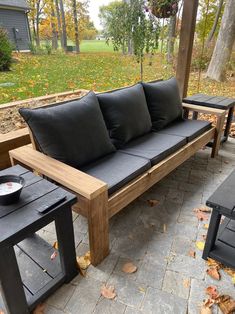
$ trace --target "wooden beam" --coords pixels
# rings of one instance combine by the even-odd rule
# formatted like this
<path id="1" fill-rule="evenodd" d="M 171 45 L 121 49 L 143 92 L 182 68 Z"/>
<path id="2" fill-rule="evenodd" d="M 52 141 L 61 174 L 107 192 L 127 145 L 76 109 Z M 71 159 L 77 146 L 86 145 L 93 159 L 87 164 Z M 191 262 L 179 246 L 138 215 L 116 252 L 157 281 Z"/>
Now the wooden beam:
<path id="1" fill-rule="evenodd" d="M 187 96 L 188 85 L 189 79 L 191 62 L 193 45 L 197 13 L 198 6 L 199 0 L 185 0 L 184 3 L 182 19 L 180 38 L 178 57 L 176 76 L 180 86 L 181 94 L 183 98 Z"/>

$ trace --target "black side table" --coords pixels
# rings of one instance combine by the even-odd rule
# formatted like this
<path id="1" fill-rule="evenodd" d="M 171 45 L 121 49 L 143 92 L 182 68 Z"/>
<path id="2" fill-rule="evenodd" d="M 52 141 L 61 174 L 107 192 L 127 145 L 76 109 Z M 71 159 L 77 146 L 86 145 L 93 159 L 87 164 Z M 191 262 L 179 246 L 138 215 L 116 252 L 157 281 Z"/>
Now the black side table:
<path id="1" fill-rule="evenodd" d="M 213 209 L 207 236 L 205 247 L 203 253 L 203 258 L 206 259 L 209 257 L 214 259 L 220 262 L 229 267 L 235 268 L 235 196 L 234 192 L 235 180 L 235 170 L 229 176 L 218 188 L 214 193 L 208 200 L 206 204 Z M 226 217 L 221 224 L 221 218 L 223 214 Z"/>
<path id="2" fill-rule="evenodd" d="M 20 199 L 17 203 L 6 206 L 0 206 L 0 277 L 1 289 L 6 307 L 10 314 L 23 314 L 30 313 L 35 307 L 39 303 L 45 299 L 61 285 L 68 282 L 77 275 L 76 258 L 71 207 L 76 201 L 76 197 L 72 194 L 61 188 L 45 180 L 22 167 L 18 165 L 0 172 L 0 175 L 13 174 L 24 177 L 26 184 L 22 191 Z M 55 249 L 37 235 L 35 232 L 53 221 L 55 222 L 58 244 L 59 248 L 55 255 Z M 48 210 L 40 214 L 40 210 Z M 47 207 L 51 205 L 51 209 Z"/>
<path id="3" fill-rule="evenodd" d="M 228 138 L 231 125 L 233 119 L 233 115 L 235 103 L 235 99 L 219 96 L 211 96 L 203 94 L 196 94 L 194 95 L 193 95 L 183 99 L 184 104 L 185 103 L 194 104 L 200 106 L 204 106 L 228 111 L 228 114 L 224 135 L 221 140 L 221 142 L 226 142 Z M 193 118 L 193 119 L 197 119 L 198 113 L 194 111 Z"/>

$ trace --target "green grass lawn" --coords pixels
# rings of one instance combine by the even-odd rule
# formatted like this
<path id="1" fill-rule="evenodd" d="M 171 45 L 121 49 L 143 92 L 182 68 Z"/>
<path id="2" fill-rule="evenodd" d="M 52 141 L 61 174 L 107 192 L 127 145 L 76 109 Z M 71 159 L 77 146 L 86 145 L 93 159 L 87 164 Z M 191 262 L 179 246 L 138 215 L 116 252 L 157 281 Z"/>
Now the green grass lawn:
<path id="1" fill-rule="evenodd" d="M 79 55 L 71 53 L 70 54 L 58 53 L 50 55 L 17 54 L 17 62 L 14 63 L 10 72 L 0 72 L 0 83 L 14 83 L 14 86 L 8 86 L 0 87 L 0 104 L 12 101 L 24 99 L 49 94 L 73 90 L 82 88 L 83 89 L 101 91 L 137 83 L 140 79 L 140 67 L 133 56 L 123 56 L 119 53 L 107 52 L 94 52 L 99 47 L 106 47 L 101 40 L 98 44 L 83 42 L 83 51 L 88 50 L 93 46 L 93 52 L 83 52 Z M 153 57 L 151 67 L 149 64 L 149 58 L 145 57 L 144 70 L 144 80 L 151 80 L 161 78 L 167 78 L 175 74 L 172 67 L 166 64 L 164 56 L 158 54 Z M 201 84 L 200 92 L 218 95 L 234 96 L 234 91 L 233 82 L 221 83 L 203 80 Z M 197 74 L 191 73 L 189 94 L 197 92 Z"/>
<path id="2" fill-rule="evenodd" d="M 83 40 L 80 45 L 80 48 L 81 52 L 113 52 L 113 47 L 112 43 L 107 44 L 105 40 Z"/>

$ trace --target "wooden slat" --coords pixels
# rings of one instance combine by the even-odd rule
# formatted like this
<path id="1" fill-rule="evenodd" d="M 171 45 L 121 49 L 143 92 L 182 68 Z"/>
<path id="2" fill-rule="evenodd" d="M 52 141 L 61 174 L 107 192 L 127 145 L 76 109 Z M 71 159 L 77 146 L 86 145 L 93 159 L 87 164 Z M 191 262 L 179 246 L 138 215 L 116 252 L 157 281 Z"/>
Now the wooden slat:
<path id="1" fill-rule="evenodd" d="M 126 186 L 110 197 L 108 201 L 109 217 L 111 217 L 122 209 L 157 182 L 159 181 L 177 167 L 193 155 L 197 151 L 211 140 L 214 136 L 215 132 L 215 128 L 213 128 L 208 131 L 183 147 L 175 153 L 171 155 L 165 159 L 161 162 L 154 166 L 147 172 L 131 182 Z"/>
<path id="2" fill-rule="evenodd" d="M 63 163 L 30 148 L 31 147 L 24 146 L 10 152 L 10 155 L 12 159 L 14 165 L 14 160 L 20 162 L 42 174 L 52 179 L 62 185 L 66 187 L 74 192 L 87 198 L 88 199 L 93 199 L 102 192 L 107 190 L 107 184 L 93 177 Z"/>
<path id="3" fill-rule="evenodd" d="M 23 252 L 17 247 L 15 245 L 15 251 L 20 272 L 23 284 L 25 285 L 32 294 L 35 294 L 41 289 L 48 283 L 53 279 L 45 272 L 30 258 Z"/>
<path id="4" fill-rule="evenodd" d="M 57 277 L 61 272 L 61 268 L 60 261 L 59 252 L 55 259 L 51 260 L 51 256 L 55 251 L 55 249 L 45 241 L 38 236 L 38 235 L 35 234 L 30 237 L 22 241 L 17 245 L 23 252 L 29 256 L 48 274 L 53 278 Z"/>
<path id="5" fill-rule="evenodd" d="M 53 184 L 48 181 L 44 180 L 41 180 L 31 185 L 27 186 L 22 190 L 19 201 L 16 203 L 8 205 L 9 206 L 0 205 L 0 218 L 1 218 L 21 208 L 34 201 L 48 193 L 58 188 Z"/>
<path id="6" fill-rule="evenodd" d="M 206 113 L 210 114 L 221 115 L 225 113 L 225 110 L 213 108 L 207 107 L 202 106 L 198 105 L 183 103 L 183 108 L 185 108 L 185 109 L 194 111 L 199 112 Z"/>
<path id="7" fill-rule="evenodd" d="M 27 128 L 26 128 L 10 132 L 6 134 L 0 134 L 0 170 L 9 167 L 11 164 L 8 152 L 13 149 L 26 145 L 30 143 L 30 139 L 29 134 Z"/>

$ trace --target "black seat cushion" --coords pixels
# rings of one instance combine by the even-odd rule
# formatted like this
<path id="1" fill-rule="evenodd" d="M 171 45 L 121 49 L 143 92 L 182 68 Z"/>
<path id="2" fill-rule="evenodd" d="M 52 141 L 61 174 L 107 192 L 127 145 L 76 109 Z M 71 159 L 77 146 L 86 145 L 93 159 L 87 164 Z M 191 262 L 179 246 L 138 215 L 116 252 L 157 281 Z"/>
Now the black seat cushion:
<path id="1" fill-rule="evenodd" d="M 117 151 L 117 152 L 110 154 L 83 168 L 81 170 L 85 172 L 90 175 L 102 180 L 108 184 L 108 193 L 112 194 L 130 181 L 147 170 L 151 167 L 150 161 L 144 158 L 134 156 Z"/>
<path id="2" fill-rule="evenodd" d="M 141 84 L 136 84 L 136 85 L 129 87 L 113 91 L 106 93 L 102 93 L 97 95 L 104 118 L 111 138 L 115 146 L 119 148 L 132 139 L 142 135 L 149 132 L 152 126 L 151 121 L 150 115 L 148 110 L 145 96 L 143 88 Z"/>
<path id="3" fill-rule="evenodd" d="M 179 136 L 170 135 L 164 134 L 160 134 L 157 132 L 152 132 L 148 134 L 132 141 L 125 146 L 121 151 L 127 153 L 149 159 L 152 165 L 156 164 L 186 144 L 186 139 Z"/>
<path id="4" fill-rule="evenodd" d="M 150 83 L 142 83 L 144 88 L 146 98 L 152 122 L 153 130 L 160 130 L 173 121 L 176 120 L 182 119 L 182 113 L 183 111 L 182 106 L 182 102 L 177 81 L 174 77 L 168 80 Z"/>
<path id="5" fill-rule="evenodd" d="M 20 109 L 20 113 L 28 124 L 32 132 L 41 151 L 50 156 L 65 163 L 74 167 L 80 167 L 108 154 L 116 150 L 109 137 L 96 95 L 92 91 L 79 100 L 73 101 L 59 105 L 49 106 L 47 108 L 31 109 Z"/>
<path id="6" fill-rule="evenodd" d="M 195 138 L 211 128 L 211 123 L 207 121 L 197 120 L 181 120 L 183 121 L 179 121 L 171 123 L 171 124 L 160 131 L 158 133 L 174 135 L 179 136 L 186 137 L 188 142 L 192 141 Z"/>

